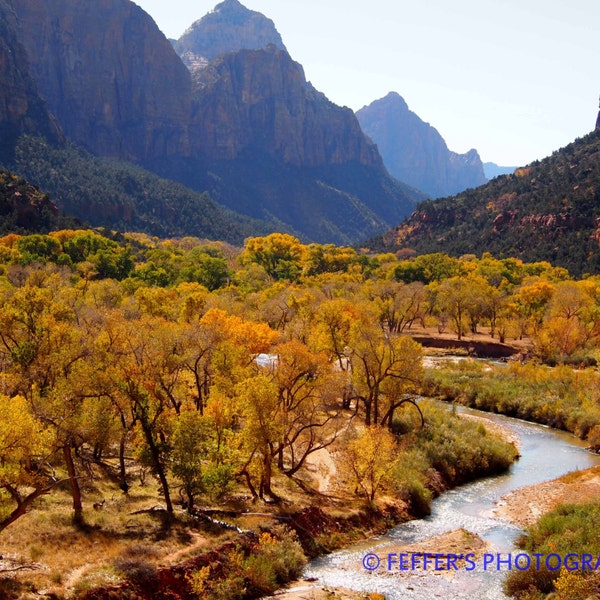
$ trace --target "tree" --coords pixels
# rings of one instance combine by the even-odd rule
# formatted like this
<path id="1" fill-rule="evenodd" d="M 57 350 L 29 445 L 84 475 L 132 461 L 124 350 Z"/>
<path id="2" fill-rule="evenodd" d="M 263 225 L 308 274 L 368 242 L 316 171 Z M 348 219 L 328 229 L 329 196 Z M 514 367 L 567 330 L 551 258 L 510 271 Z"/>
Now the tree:
<path id="1" fill-rule="evenodd" d="M 420 255 L 413 260 L 400 262 L 395 269 L 394 276 L 397 281 L 401 281 L 408 283 L 419 281 L 424 284 L 428 284 L 432 282 L 440 282 L 453 277 L 457 277 L 465 274 L 465 268 L 463 263 L 459 259 L 451 257 L 443 253 L 430 254 Z"/>
<path id="2" fill-rule="evenodd" d="M 281 424 L 281 436 L 275 447 L 279 470 L 291 477 L 303 467 L 307 458 L 315 452 L 331 445 L 340 433 L 337 421 L 340 412 L 332 408 L 334 398 L 340 387 L 340 376 L 335 376 L 325 355 L 313 353 L 302 343 L 294 340 L 277 346 L 272 350 L 277 358 L 272 370 L 272 376 L 278 391 L 278 410 L 275 416 Z"/>
<path id="3" fill-rule="evenodd" d="M 415 320 L 423 319 L 424 315 L 425 295 L 424 286 L 420 281 L 407 284 L 390 281 L 381 281 L 374 284 L 373 294 L 380 313 L 379 319 L 381 324 L 391 333 L 398 334 L 403 332 L 411 327 Z"/>
<path id="4" fill-rule="evenodd" d="M 28 509 L 37 498 L 48 493 L 54 488 L 65 481 L 56 479 L 48 462 L 56 450 L 52 442 L 52 434 L 33 414 L 27 401 L 22 396 L 8 397 L 0 394 L 0 489 L 4 492 L 0 497 L 0 504 L 4 509 L 0 516 L 0 532 L 26 513 Z"/>
<path id="5" fill-rule="evenodd" d="M 172 447 L 169 438 L 171 421 L 170 416 L 180 410 L 182 401 L 178 399 L 173 387 L 177 384 L 178 375 L 172 374 L 170 361 L 172 357 L 178 360 L 176 356 L 177 349 L 164 344 L 165 338 L 161 338 L 161 333 L 169 330 L 172 325 L 157 318 L 145 317 L 141 319 L 123 323 L 124 331 L 118 336 L 121 347 L 118 352 L 119 358 L 112 371 L 120 397 L 118 402 L 122 407 L 123 412 L 129 415 L 127 420 L 139 428 L 141 443 L 138 449 L 140 456 L 147 462 L 160 483 L 168 513 L 172 513 L 173 509 L 167 472 L 167 460 Z"/>
<path id="6" fill-rule="evenodd" d="M 60 292 L 65 293 L 64 287 L 59 287 L 59 293 L 55 297 L 48 287 L 53 284 L 52 278 L 45 279 L 41 273 L 39 282 L 49 286 L 45 288 L 26 285 L 16 291 L 0 311 L 0 340 L 8 369 L 16 376 L 13 394 L 19 393 L 28 400 L 35 415 L 53 431 L 55 448 L 61 449 L 68 473 L 73 500 L 74 520 L 79 523 L 82 518 L 82 497 L 72 453 L 85 442 L 81 427 L 81 412 L 83 400 L 96 394 L 88 387 L 87 373 L 89 353 L 87 341 L 76 323 L 76 316 L 73 310 L 60 296 Z"/>
<path id="7" fill-rule="evenodd" d="M 377 494 L 384 490 L 390 485 L 395 464 L 399 457 L 399 449 L 394 435 L 385 428 L 378 425 L 371 425 L 363 428 L 354 439 L 349 441 L 342 455 L 342 467 L 351 473 L 354 482 L 357 488 L 369 503 L 373 503 Z"/>
<path id="8" fill-rule="evenodd" d="M 179 415 L 175 420 L 172 442 L 173 450 L 170 457 L 170 468 L 173 474 L 181 481 L 186 498 L 187 510 L 192 514 L 194 507 L 195 499 L 198 494 L 204 491 L 203 469 L 208 457 L 210 441 L 210 422 L 196 411 L 186 411 Z"/>
<path id="9" fill-rule="evenodd" d="M 554 285 L 542 279 L 526 282 L 513 294 L 511 304 L 511 309 L 520 321 L 520 334 L 521 338 L 530 328 L 534 330 L 542 323 L 547 305 L 554 293 L 556 289 Z"/>
<path id="10" fill-rule="evenodd" d="M 299 276 L 301 269 L 301 262 L 304 251 L 304 247 L 298 239 L 288 234 L 274 233 L 264 237 L 249 238 L 246 242 L 244 251 L 240 257 L 242 264 L 256 263 L 263 267 L 269 276 L 275 279 L 285 279 L 294 280 Z"/>
<path id="11" fill-rule="evenodd" d="M 463 277 L 453 277 L 440 283 L 438 290 L 437 299 L 438 308 L 449 317 L 454 327 L 458 340 L 461 340 L 465 332 L 466 327 L 465 320 L 469 303 L 470 288 L 468 283 Z"/>
<path id="12" fill-rule="evenodd" d="M 358 262 L 359 257 L 357 253 L 353 248 L 345 247 L 338 247 L 331 244 L 324 245 L 318 244 L 310 244 L 307 248 L 303 263 L 304 263 L 304 275 L 311 276 L 327 273 L 343 272 L 347 270 L 349 266 Z"/>
<path id="13" fill-rule="evenodd" d="M 350 345 L 351 378 L 352 388 L 351 398 L 357 401 L 357 410 L 360 403 L 364 406 L 364 417 L 366 426 L 378 424 L 392 428 L 395 411 L 404 404 L 410 403 L 420 412 L 419 408 L 412 396 L 416 389 L 422 375 L 422 347 L 407 336 L 389 336 L 380 328 L 375 325 L 368 312 L 363 312 L 362 319 L 353 323 L 351 330 Z"/>
<path id="14" fill-rule="evenodd" d="M 277 442 L 283 435 L 283 425 L 279 416 L 279 402 L 277 386 L 271 378 L 264 374 L 258 374 L 239 383 L 235 389 L 236 396 L 243 420 L 241 436 L 246 458 L 241 471 L 253 496 L 263 499 L 267 496 L 277 499 L 272 489 L 273 460 L 276 453 Z M 258 486 L 253 482 L 258 478 Z"/>
<path id="15" fill-rule="evenodd" d="M 318 351 L 322 351 L 334 358 L 340 371 L 346 371 L 348 367 L 347 347 L 350 341 L 350 332 L 352 323 L 359 318 L 351 302 L 342 298 L 335 298 L 321 303 L 316 310 L 311 329 L 310 338 L 310 345 Z"/>

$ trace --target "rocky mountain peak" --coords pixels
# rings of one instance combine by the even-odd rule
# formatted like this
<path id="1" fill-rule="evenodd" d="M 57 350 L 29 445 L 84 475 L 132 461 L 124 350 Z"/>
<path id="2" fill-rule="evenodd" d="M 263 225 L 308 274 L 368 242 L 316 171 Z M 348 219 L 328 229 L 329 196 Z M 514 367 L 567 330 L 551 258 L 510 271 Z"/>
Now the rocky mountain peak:
<path id="1" fill-rule="evenodd" d="M 481 160 L 476 150 L 471 150 L 465 154 L 458 154 L 449 150 L 443 138 L 437 130 L 410 110 L 404 99 L 395 91 L 356 112 L 363 131 L 376 143 L 387 168 L 394 177 L 411 185 L 433 197 L 449 196 L 470 187 L 475 187 L 486 182 Z"/>
<path id="2" fill-rule="evenodd" d="M 210 62 L 222 54 L 242 50 L 256 50 L 264 48 L 271 44 L 282 50 L 286 49 L 281 38 L 273 22 L 262 14 L 248 9 L 237 0 L 226 0 L 216 6 L 214 10 L 193 24 L 174 44 L 175 49 L 186 65 L 192 71 L 203 68 Z"/>
<path id="3" fill-rule="evenodd" d="M 383 108 L 393 108 L 399 111 L 410 112 L 408 105 L 402 96 L 394 91 L 390 91 L 383 99 L 377 100 L 372 103 L 372 106 L 379 106 Z"/>
<path id="4" fill-rule="evenodd" d="M 223 159 L 234 159 L 245 149 L 261 150 L 273 156 L 278 156 L 286 163 L 311 167 L 336 164 L 355 163 L 380 168 L 384 167 L 373 143 L 363 133 L 352 110 L 337 107 L 307 82 L 301 65 L 292 60 L 288 53 L 271 44 L 265 48 L 227 53 L 214 61 L 194 78 L 196 107 L 194 125 L 195 131 L 202 132 L 191 136 L 202 145 L 202 153 Z"/>

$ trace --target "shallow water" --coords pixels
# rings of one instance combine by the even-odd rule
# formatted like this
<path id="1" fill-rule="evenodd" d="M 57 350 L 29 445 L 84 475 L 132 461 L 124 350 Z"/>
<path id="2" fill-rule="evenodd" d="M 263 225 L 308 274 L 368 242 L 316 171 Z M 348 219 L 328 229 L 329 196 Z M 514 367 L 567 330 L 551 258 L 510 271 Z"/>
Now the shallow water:
<path id="1" fill-rule="evenodd" d="M 600 457 L 586 451 L 582 442 L 570 434 L 511 418 L 458 407 L 459 412 L 474 414 L 500 424 L 511 430 L 520 441 L 521 457 L 506 474 L 480 480 L 453 490 L 434 500 L 431 516 L 400 525 L 383 536 L 362 542 L 350 548 L 313 560 L 306 569 L 304 577 L 317 578 L 320 585 L 341 586 L 359 591 L 384 593 L 389 600 L 404 599 L 428 600 L 434 598 L 484 600 L 503 600 L 507 598 L 500 588 L 508 567 L 506 563 L 496 561 L 507 561 L 510 552 L 515 556 L 514 542 L 521 532 L 519 528 L 493 516 L 491 512 L 498 500 L 507 493 L 523 486 L 550 480 L 570 472 L 600 465 Z M 403 571 L 397 570 L 397 565 L 388 572 L 386 563 L 391 544 L 398 542 L 398 546 L 421 541 L 462 527 L 493 544 L 490 552 L 495 558 L 485 569 L 481 560 L 466 564 L 456 570 L 440 571 L 433 565 L 426 571 L 408 568 Z M 363 567 L 363 560 L 368 553 L 376 554 L 383 564 L 371 572 Z M 433 546 L 430 551 L 434 555 L 437 550 Z"/>

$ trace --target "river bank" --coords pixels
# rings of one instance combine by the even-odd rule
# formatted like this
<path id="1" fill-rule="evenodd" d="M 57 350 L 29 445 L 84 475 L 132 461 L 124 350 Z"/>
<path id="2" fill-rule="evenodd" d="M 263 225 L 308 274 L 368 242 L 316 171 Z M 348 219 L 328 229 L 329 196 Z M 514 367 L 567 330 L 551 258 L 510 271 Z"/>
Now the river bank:
<path id="1" fill-rule="evenodd" d="M 375 592 L 385 595 L 386 600 L 407 599 L 428 600 L 432 597 L 465 598 L 485 598 L 489 600 L 507 600 L 501 588 L 505 574 L 499 569 L 476 569 L 472 571 L 461 569 L 451 573 L 422 572 L 414 571 L 391 574 L 384 568 L 369 573 L 361 567 L 364 556 L 372 553 L 385 559 L 390 549 L 395 553 L 414 548 L 413 544 L 420 543 L 423 552 L 460 554 L 466 552 L 467 544 L 458 543 L 450 536 L 451 544 L 444 544 L 447 535 L 464 529 L 484 542 L 484 552 L 499 553 L 510 553 L 522 532 L 521 528 L 494 514 L 493 510 L 500 499 L 516 489 L 532 484 L 540 485 L 571 472 L 590 467 L 600 467 L 600 457 L 586 451 L 583 443 L 566 433 L 507 417 L 459 408 L 459 412 L 490 421 L 493 425 L 508 429 L 519 441 L 521 457 L 511 468 L 509 473 L 476 481 L 443 494 L 433 502 L 431 516 L 403 524 L 388 533 L 312 562 L 304 575 L 318 579 L 311 585 L 330 590 L 338 585 L 366 593 Z M 355 565 L 353 569 L 342 569 L 347 564 Z M 297 596 L 294 600 L 311 596 Z"/>
<path id="2" fill-rule="evenodd" d="M 517 489 L 507 494 L 501 498 L 493 512 L 495 516 L 508 521 L 523 528 L 533 525 L 543 514 L 562 504 L 580 504 L 600 499 L 600 465 L 581 471 L 576 471 L 555 479 Z"/>

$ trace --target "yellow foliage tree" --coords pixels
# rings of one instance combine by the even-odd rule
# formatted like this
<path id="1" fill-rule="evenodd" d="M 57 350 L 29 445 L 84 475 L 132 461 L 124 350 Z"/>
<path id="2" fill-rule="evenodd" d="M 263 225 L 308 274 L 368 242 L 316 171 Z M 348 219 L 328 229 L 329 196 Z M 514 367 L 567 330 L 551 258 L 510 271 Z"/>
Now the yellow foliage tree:
<path id="1" fill-rule="evenodd" d="M 391 484 L 393 468 L 399 457 L 399 449 L 394 435 L 385 428 L 377 425 L 373 425 L 368 427 L 364 427 L 354 439 L 349 442 L 342 455 L 342 465 L 350 473 L 357 488 L 368 502 L 374 502 L 376 495 L 387 488 Z"/>
<path id="2" fill-rule="evenodd" d="M 31 412 L 27 401 L 21 396 L 9 397 L 2 395 L 0 399 L 0 491 L 0 505 L 2 509 L 0 516 L 0 532 L 25 514 L 35 499 L 49 492 L 62 481 L 56 480 L 46 466 L 49 458 L 53 453 L 52 436 Z"/>

